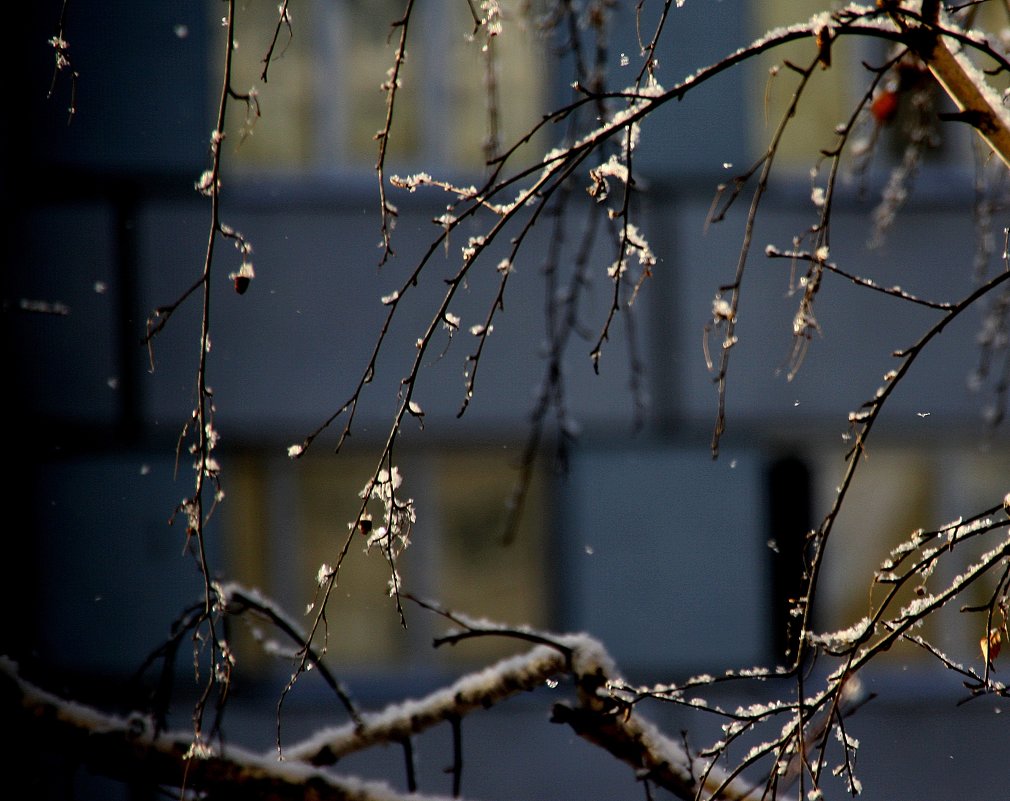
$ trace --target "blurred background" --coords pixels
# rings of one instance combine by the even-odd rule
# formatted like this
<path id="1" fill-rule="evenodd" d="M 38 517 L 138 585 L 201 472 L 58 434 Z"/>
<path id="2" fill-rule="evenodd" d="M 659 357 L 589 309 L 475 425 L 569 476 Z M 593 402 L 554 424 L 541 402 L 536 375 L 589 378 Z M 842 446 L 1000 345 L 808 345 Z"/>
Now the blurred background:
<path id="1" fill-rule="evenodd" d="M 424 432 L 409 422 L 396 457 L 419 518 L 401 572 L 409 590 L 471 615 L 597 636 L 633 682 L 670 681 L 780 660 L 798 540 L 827 513 L 844 468 L 848 413 L 857 410 L 939 314 L 826 276 L 816 309 L 819 329 L 796 376 L 787 380 L 796 307 L 788 261 L 764 259 L 765 243 L 787 249 L 816 222 L 811 170 L 869 80 L 859 62 L 883 63 L 884 48 L 856 42 L 835 47 L 833 69 L 818 73 L 783 146 L 755 235 L 729 377 L 726 432 L 718 461 L 708 451 L 718 400 L 701 348 L 717 290 L 733 278 L 742 235 L 743 209 L 706 228 L 715 189 L 759 158 L 791 94 L 788 76 L 768 77 L 777 60 L 810 58 L 802 47 L 724 74 L 648 119 L 636 159 L 638 224 L 660 260 L 634 306 L 633 327 L 619 314 L 596 376 L 589 355 L 611 300 L 606 240 L 580 306 L 581 329 L 564 358 L 566 411 L 579 429 L 560 471 L 550 435 L 514 543 L 502 546 L 505 513 L 545 370 L 548 225 L 534 231 L 520 257 L 482 360 L 474 398 L 460 420 L 470 325 L 482 322 L 495 297 L 499 246 L 453 306 L 462 331 L 422 372 L 414 397 L 425 409 Z M 140 345 L 151 310 L 176 300 L 201 275 L 211 206 L 193 187 L 206 168 L 220 82 L 226 3 L 69 3 L 65 33 L 72 65 L 52 82 L 59 1 L 24 6 L 6 54 L 10 113 L 5 117 L 3 314 L 8 453 L 4 647 L 51 686 L 111 704 L 184 607 L 200 597 L 200 580 L 172 511 L 192 490 L 192 469 L 175 447 L 195 400 L 199 305 L 191 298 L 148 349 Z M 383 125 L 389 27 L 403 5 L 390 0 L 292 3 L 293 36 L 282 30 L 266 84 L 258 80 L 277 18 L 275 4 L 239 0 L 235 88 L 257 87 L 261 118 L 232 102 L 223 162 L 222 219 L 252 242 L 256 278 L 243 296 L 228 285 L 242 258 L 223 241 L 218 249 L 209 367 L 226 498 L 209 526 L 210 559 L 222 575 L 259 588 L 297 615 L 311 599 L 319 564 L 333 562 L 389 430 L 399 382 L 458 262 L 459 236 L 404 304 L 359 409 L 351 444 L 333 456 L 341 420 L 296 463 L 286 453 L 352 396 L 387 311 L 378 299 L 400 285 L 435 237 L 449 197 L 434 189 L 389 194 L 399 209 L 392 261 L 381 267 L 374 133 Z M 885 408 L 835 534 L 821 589 L 818 626 L 846 627 L 866 613 L 871 570 L 909 533 L 996 505 L 1010 487 L 1010 436 L 992 425 L 993 387 L 975 384 L 982 311 L 965 314 L 929 348 Z M 979 223 L 998 240 L 1004 222 L 981 215 L 979 171 L 966 131 L 949 130 L 917 172 L 914 191 L 883 243 L 871 248 L 873 208 L 903 146 L 896 126 L 883 129 L 868 172 L 842 185 L 833 210 L 831 257 L 852 272 L 933 300 L 958 300 L 1000 266 L 999 251 L 979 256 Z M 863 742 L 857 769 L 869 798 L 996 797 L 1004 793 L 1008 706 L 986 698 L 958 707 L 966 691 L 920 652 L 899 648 L 865 677 L 879 695 L 849 727 Z M 390 147 L 388 174 L 425 171 L 463 185 L 481 182 L 486 124 L 480 46 L 466 39 L 473 22 L 464 5 L 440 0 L 417 6 Z M 442 621 L 409 605 L 406 631 L 386 594 L 387 564 L 353 547 L 329 616 L 331 666 L 366 709 L 432 689 L 511 650 L 491 641 L 433 650 Z M 466 720 L 463 794 L 483 798 L 618 798 L 637 791 L 631 771 L 546 720 L 551 687 Z M 687 3 L 672 13 L 656 76 L 667 87 L 778 25 L 819 10 L 810 2 Z M 510 144 L 570 92 L 568 62 L 506 3 L 504 32 L 497 39 L 503 144 Z M 275 701 L 291 670 L 238 633 L 234 741 L 267 749 L 273 743 Z M 323 686 L 303 680 L 285 707 L 289 737 L 343 721 Z M 640 64 L 632 3 L 616 5 L 609 84 L 631 85 Z M 925 633 L 961 660 L 981 667 L 976 626 L 952 610 Z M 69 763 L 45 791 L 53 797 L 131 797 L 133 790 L 92 779 Z M 421 790 L 447 793 L 448 732 L 422 737 Z M 651 714 L 673 737 L 688 728 L 697 747 L 718 737 L 718 722 L 679 708 L 657 707 Z M 337 766 L 403 784 L 400 755 L 380 749 Z M 527 159 L 556 144 L 563 131 L 547 128 L 529 144 Z M 760 698 L 768 687 L 719 690 L 728 705 Z M 568 259 L 580 239 L 585 214 L 572 212 Z M 184 702 L 173 724 L 189 725 Z"/>

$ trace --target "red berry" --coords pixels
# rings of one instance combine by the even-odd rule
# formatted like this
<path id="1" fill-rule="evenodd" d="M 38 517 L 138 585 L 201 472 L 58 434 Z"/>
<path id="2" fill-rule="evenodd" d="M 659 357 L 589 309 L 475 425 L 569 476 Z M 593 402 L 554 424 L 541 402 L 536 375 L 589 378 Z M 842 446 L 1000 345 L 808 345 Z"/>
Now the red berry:
<path id="1" fill-rule="evenodd" d="M 870 110 L 876 121 L 880 124 L 885 124 L 891 121 L 897 113 L 899 104 L 898 94 L 890 90 L 884 90 L 877 94 L 871 104 Z"/>

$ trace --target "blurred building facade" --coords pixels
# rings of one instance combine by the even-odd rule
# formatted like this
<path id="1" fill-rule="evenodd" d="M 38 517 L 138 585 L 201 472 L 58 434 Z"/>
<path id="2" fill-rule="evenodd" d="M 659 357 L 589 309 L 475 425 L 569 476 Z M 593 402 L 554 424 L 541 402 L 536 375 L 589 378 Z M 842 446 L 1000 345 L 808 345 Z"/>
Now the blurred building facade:
<path id="1" fill-rule="evenodd" d="M 790 294 L 789 265 L 762 258 L 765 242 L 785 248 L 817 219 L 808 170 L 831 141 L 839 100 L 857 92 L 856 69 L 825 72 L 811 110 L 781 154 L 782 168 L 762 208 L 744 292 L 728 390 L 727 431 L 718 461 L 707 450 L 718 401 L 701 347 L 716 291 L 732 279 L 741 241 L 742 212 L 705 230 L 715 186 L 748 167 L 763 150 L 784 95 L 762 65 L 726 75 L 648 120 L 636 164 L 642 183 L 637 214 L 659 262 L 635 307 L 634 340 L 620 318 L 595 375 L 588 341 L 573 344 L 565 361 L 568 411 L 580 428 L 563 475 L 546 464 L 537 474 L 516 542 L 500 547 L 504 511 L 543 374 L 546 226 L 532 235 L 483 358 L 475 396 L 461 420 L 465 333 L 423 374 L 415 396 L 425 409 L 425 431 L 405 433 L 398 462 L 420 514 L 404 575 L 412 590 L 467 613 L 559 630 L 586 630 L 605 642 L 630 678 L 651 682 L 775 662 L 782 642 L 782 549 L 825 514 L 842 473 L 848 413 L 870 398 L 894 363 L 891 351 L 915 343 L 937 315 L 827 277 L 818 308 L 819 329 L 795 378 L 786 378 L 797 298 Z M 70 5 L 66 35 L 76 81 L 70 125 L 71 77 L 65 69 L 49 93 L 58 2 L 23 11 L 27 33 L 10 54 L 17 114 L 6 120 L 4 337 L 14 477 L 5 486 L 15 522 L 10 564 L 11 649 L 69 676 L 114 682 L 134 671 L 200 589 L 181 526 L 166 523 L 193 480 L 175 445 L 194 402 L 199 317 L 191 299 L 148 350 L 140 345 L 150 311 L 175 300 L 200 275 L 210 219 L 209 203 L 192 188 L 209 162 L 225 5 L 183 1 L 151 8 L 141 4 Z M 226 286 L 239 255 L 220 248 L 210 364 L 226 496 L 212 523 L 211 558 L 224 575 L 260 588 L 294 611 L 310 600 L 316 572 L 342 542 L 395 410 L 397 387 L 442 290 L 432 277 L 404 307 L 345 453 L 331 454 L 342 423 L 296 463 L 286 453 L 347 400 L 364 370 L 386 311 L 379 299 L 402 281 L 434 236 L 447 199 L 434 191 L 397 196 L 396 258 L 380 270 L 374 132 L 381 124 L 387 29 L 400 4 L 316 1 L 293 7 L 293 37 L 283 31 L 256 120 L 236 101 L 224 165 L 222 219 L 253 242 L 257 278 L 241 297 Z M 987 394 L 970 389 L 978 315 L 951 325 L 888 404 L 835 539 L 841 543 L 823 584 L 822 625 L 847 625 L 865 613 L 867 582 L 878 559 L 910 532 L 992 505 L 1010 488 L 1008 430 L 986 427 Z M 989 700 L 955 709 L 960 686 L 911 654 L 874 673 L 888 699 L 865 709 L 864 782 L 868 797 L 998 796 L 1004 779 L 985 773 L 1010 743 L 1010 731 Z M 975 285 L 975 192 L 965 136 L 956 131 L 934 162 L 922 166 L 914 193 L 882 245 L 870 250 L 872 207 L 893 155 L 882 147 L 866 184 L 839 192 L 832 224 L 832 257 L 883 284 L 941 300 L 960 299 Z M 426 80 L 404 92 L 388 172 L 445 174 L 466 185 L 481 176 L 480 67 L 464 12 L 444 1 L 419 10 L 408 65 Z M 502 652 L 493 646 L 448 655 L 427 647 L 440 622 L 416 609 L 405 632 L 385 593 L 385 561 L 355 553 L 332 616 L 333 665 L 368 704 L 417 693 Z M 552 730 L 534 697 L 476 722 L 465 792 L 489 798 L 534 797 L 545 786 L 556 797 L 616 797 L 636 789 L 630 772 Z M 757 37 L 791 4 L 724 2 L 677 8 L 658 77 L 667 86 Z M 518 29 L 502 34 L 504 140 L 566 93 L 567 76 L 549 74 L 542 42 Z M 265 697 L 266 719 L 238 716 L 272 742 L 272 701 L 289 670 L 249 651 L 249 710 Z M 272 31 L 274 8 L 249 5 L 239 15 L 239 53 L 260 52 Z M 464 328 L 481 320 L 493 299 L 494 277 L 475 277 L 457 306 Z M 494 746 L 518 733 L 542 744 L 521 768 L 498 761 Z M 586 324 L 601 324 L 610 293 L 603 257 L 586 302 Z M 638 63 L 633 9 L 618 8 L 616 46 Z M 936 636 L 969 659 L 979 635 L 955 622 Z M 311 688 L 291 705 L 293 733 L 318 723 Z M 687 712 L 659 710 L 670 731 L 708 724 Z M 363 760 L 361 770 L 395 774 L 388 755 Z M 261 68 L 253 57 L 236 70 L 243 91 Z M 950 734 L 967 726 L 985 734 L 968 747 Z M 634 378 L 647 405 L 637 432 Z M 33 579 L 27 596 L 12 578 L 26 571 Z M 915 751 L 904 736 L 911 726 L 924 733 Z M 854 65 L 879 53 L 837 54 Z M 632 341 L 643 370 L 629 367 Z"/>

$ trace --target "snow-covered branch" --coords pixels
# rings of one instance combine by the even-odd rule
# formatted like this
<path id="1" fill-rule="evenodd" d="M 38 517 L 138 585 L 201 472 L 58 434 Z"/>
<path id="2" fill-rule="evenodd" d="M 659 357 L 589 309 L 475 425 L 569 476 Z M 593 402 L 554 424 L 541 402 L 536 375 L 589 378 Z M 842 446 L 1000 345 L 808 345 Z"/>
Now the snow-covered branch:
<path id="1" fill-rule="evenodd" d="M 482 708 L 487 708 L 519 692 L 530 691 L 542 685 L 550 678 L 565 672 L 568 659 L 562 650 L 542 644 L 524 654 L 503 660 L 483 670 L 467 675 L 450 685 L 419 699 L 393 704 L 378 713 L 363 713 L 360 725 L 349 723 L 340 727 L 321 730 L 305 741 L 283 751 L 285 760 L 306 762 L 316 765 L 332 764 L 343 756 L 378 744 L 400 742 L 433 726 Z"/>
<path id="2" fill-rule="evenodd" d="M 23 746 L 25 739 L 62 748 L 80 758 L 92 771 L 109 777 L 126 779 L 142 773 L 146 781 L 171 786 L 204 790 L 225 797 L 269 798 L 278 801 L 309 798 L 326 801 L 441 801 L 439 796 L 398 793 L 385 783 L 333 776 L 313 766 L 292 762 L 285 762 L 232 745 L 218 749 L 205 742 L 194 742 L 194 731 L 157 733 L 151 718 L 137 714 L 125 717 L 106 714 L 88 705 L 64 699 L 43 690 L 19 676 L 17 664 L 6 658 L 0 658 L 0 696 L 3 700 L 3 718 Z"/>

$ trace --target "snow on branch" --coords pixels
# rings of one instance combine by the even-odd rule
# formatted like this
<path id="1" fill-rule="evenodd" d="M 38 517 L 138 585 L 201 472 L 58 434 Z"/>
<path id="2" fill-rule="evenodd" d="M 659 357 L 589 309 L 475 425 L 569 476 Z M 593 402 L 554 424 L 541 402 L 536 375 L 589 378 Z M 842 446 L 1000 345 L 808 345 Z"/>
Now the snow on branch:
<path id="1" fill-rule="evenodd" d="M 463 677 L 447 687 L 438 690 L 421 699 L 392 704 L 380 712 L 363 714 L 360 725 L 349 723 L 343 726 L 321 730 L 300 744 L 284 750 L 285 760 L 306 762 L 316 765 L 332 764 L 342 757 L 377 744 L 399 742 L 447 720 L 460 717 L 478 709 L 487 708 L 519 692 L 531 691 L 567 669 L 568 657 L 560 648 L 540 645 L 523 654 L 505 659 L 487 668 Z"/>
<path id="2" fill-rule="evenodd" d="M 939 24 L 925 19 L 921 25 L 910 22 L 910 18 L 895 12 L 893 17 L 899 29 L 916 37 L 920 43 L 916 50 L 945 92 L 957 106 L 959 112 L 946 118 L 965 122 L 972 126 L 989 147 L 1006 165 L 1010 167 L 1010 117 L 1000 96 L 992 89 L 983 73 L 965 55 L 965 46 L 969 45 L 987 54 L 991 53 L 985 39 L 968 35 L 956 37 L 947 34 L 960 33 L 944 13 L 939 15 Z"/>
<path id="3" fill-rule="evenodd" d="M 375 714 L 362 714 L 362 723 L 321 731 L 297 745 L 284 751 L 285 758 L 319 765 L 332 764 L 345 755 L 378 744 L 403 741 L 438 723 L 455 720 L 474 710 L 486 708 L 517 693 L 535 689 L 553 677 L 567 674 L 573 679 L 577 690 L 577 703 L 554 703 L 551 722 L 567 724 L 578 734 L 632 767 L 639 779 L 649 781 L 683 799 L 693 799 L 718 787 L 722 799 L 748 799 L 756 792 L 751 785 L 712 767 L 708 760 L 691 757 L 683 746 L 667 737 L 631 707 L 614 697 L 611 687 L 622 682 L 612 658 L 598 641 L 584 634 L 548 635 L 525 629 L 517 630 L 453 615 L 464 631 L 442 639 L 447 643 L 474 636 L 505 636 L 542 641 L 528 652 L 499 661 L 421 699 L 394 704 Z"/>
<path id="4" fill-rule="evenodd" d="M 0 681 L 8 706 L 4 717 L 24 719 L 17 727 L 45 738 L 69 743 L 91 769 L 113 778 L 126 778 L 141 763 L 148 778 L 164 785 L 248 793 L 256 797 L 334 799 L 340 801 L 435 801 L 435 796 L 399 795 L 385 784 L 332 775 L 322 770 L 343 756 L 379 744 L 403 742 L 438 723 L 456 721 L 472 711 L 487 708 L 518 693 L 535 689 L 555 676 L 570 675 L 578 692 L 574 703 L 554 703 L 551 721 L 569 725 L 576 733 L 632 767 L 639 777 L 688 800 L 719 786 L 721 799 L 750 799 L 753 787 L 714 768 L 707 759 L 692 758 L 682 745 L 669 738 L 627 704 L 614 697 L 609 688 L 621 680 L 604 646 L 585 634 L 568 635 L 537 635 L 551 641 L 472 673 L 423 698 L 398 703 L 337 728 L 323 730 L 284 752 L 282 761 L 273 753 L 256 753 L 232 744 L 225 748 L 194 738 L 193 732 L 158 732 L 151 718 L 138 712 L 123 718 L 48 693 L 20 677 L 16 663 L 0 657 Z M 509 630 L 487 629 L 489 637 Z"/>
<path id="5" fill-rule="evenodd" d="M 439 796 L 398 793 L 384 783 L 332 776 L 310 765 L 277 761 L 275 757 L 261 755 L 233 745 L 218 750 L 203 742 L 195 743 L 192 731 L 155 733 L 154 721 L 140 714 L 123 717 L 105 714 L 87 705 L 62 699 L 41 689 L 21 677 L 15 662 L 0 656 L 0 686 L 4 700 L 2 717 L 20 737 L 35 737 L 68 746 L 91 770 L 113 778 L 129 778 L 142 766 L 144 777 L 153 783 L 206 790 L 233 797 L 237 792 L 251 798 L 292 799 L 310 798 L 329 801 L 441 801 Z"/>

